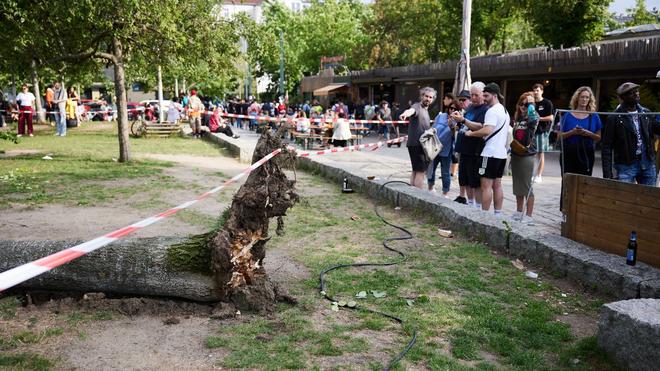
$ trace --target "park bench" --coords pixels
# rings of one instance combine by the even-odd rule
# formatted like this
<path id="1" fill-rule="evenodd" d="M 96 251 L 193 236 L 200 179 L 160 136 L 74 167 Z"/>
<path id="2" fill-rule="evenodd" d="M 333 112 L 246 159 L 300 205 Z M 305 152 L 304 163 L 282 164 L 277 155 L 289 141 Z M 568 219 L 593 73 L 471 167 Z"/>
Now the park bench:
<path id="1" fill-rule="evenodd" d="M 180 131 L 180 125 L 176 123 L 166 122 L 161 123 L 145 121 L 144 124 L 144 136 L 148 138 L 149 137 L 168 137 L 174 135 Z"/>

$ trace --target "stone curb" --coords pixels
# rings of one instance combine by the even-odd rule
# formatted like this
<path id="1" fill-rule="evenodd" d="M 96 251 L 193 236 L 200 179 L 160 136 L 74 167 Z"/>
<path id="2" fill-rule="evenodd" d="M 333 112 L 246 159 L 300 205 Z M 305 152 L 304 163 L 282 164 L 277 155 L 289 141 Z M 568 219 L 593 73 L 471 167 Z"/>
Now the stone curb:
<path id="1" fill-rule="evenodd" d="M 251 163 L 256 143 L 254 144 L 248 143 L 244 141 L 241 142 L 240 139 L 236 139 L 224 136 L 221 137 L 219 134 L 206 133 L 201 137 L 205 140 L 218 145 L 222 147 L 227 149 L 233 156 L 237 156 L 240 163 Z M 240 145 L 242 142 L 243 146 Z"/>

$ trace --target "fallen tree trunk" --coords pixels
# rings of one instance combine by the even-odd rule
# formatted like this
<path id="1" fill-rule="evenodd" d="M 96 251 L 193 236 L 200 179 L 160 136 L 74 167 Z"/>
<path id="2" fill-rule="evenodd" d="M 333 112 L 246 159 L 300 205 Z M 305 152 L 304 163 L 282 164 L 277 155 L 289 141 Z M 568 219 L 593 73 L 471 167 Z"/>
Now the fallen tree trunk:
<path id="1" fill-rule="evenodd" d="M 273 311 L 278 300 L 294 301 L 269 280 L 264 268 L 265 246 L 269 238 L 268 232 L 270 218 L 278 218 L 278 234 L 283 231 L 283 215 L 299 198 L 294 189 L 294 181 L 288 179 L 282 169 L 295 163 L 295 157 L 284 150 L 280 154 L 253 171 L 234 197 L 231 208 L 227 209 L 220 218 L 221 229 L 189 238 L 168 237 L 121 240 L 21 284 L 10 291 L 31 290 L 50 290 L 84 292 L 101 292 L 126 295 L 174 297 L 207 302 L 223 301 L 233 303 L 238 309 L 265 312 Z M 7 241 L 0 241 L 0 271 L 4 271 L 76 245 L 84 241 Z M 282 146 L 280 132 L 273 134 L 267 131 L 260 138 L 253 156 L 253 163 Z"/>
<path id="2" fill-rule="evenodd" d="M 211 250 L 214 272 L 222 300 L 232 302 L 238 309 L 265 312 L 273 311 L 278 300 L 285 297 L 269 279 L 264 268 L 265 246 L 269 238 L 268 232 L 270 218 L 277 218 L 278 222 L 277 234 L 283 231 L 283 217 L 288 209 L 296 203 L 299 198 L 294 189 L 294 181 L 287 179 L 283 169 L 292 166 L 296 159 L 284 149 L 281 154 L 273 158 L 251 173 L 246 182 L 235 195 L 226 221 L 211 243 Z M 264 132 L 260 138 L 253 155 L 253 163 L 279 148 L 284 148 L 280 138 L 282 132 L 287 129 L 285 124 L 277 133 L 273 134 L 269 131 Z"/>
<path id="3" fill-rule="evenodd" d="M 8 292 L 28 290 L 49 290 L 79 292 L 102 292 L 120 295 L 151 296 L 173 297 L 205 302 L 215 302 L 221 299 L 220 292 L 217 288 L 209 266 L 205 269 L 182 263 L 190 261 L 184 257 L 199 254 L 188 250 L 184 252 L 177 247 L 189 241 L 189 238 L 173 237 L 159 237 L 119 240 L 112 244 L 27 281 L 13 288 Z M 0 245 L 0 272 L 38 259 L 84 241 L 23 241 L 1 240 Z"/>

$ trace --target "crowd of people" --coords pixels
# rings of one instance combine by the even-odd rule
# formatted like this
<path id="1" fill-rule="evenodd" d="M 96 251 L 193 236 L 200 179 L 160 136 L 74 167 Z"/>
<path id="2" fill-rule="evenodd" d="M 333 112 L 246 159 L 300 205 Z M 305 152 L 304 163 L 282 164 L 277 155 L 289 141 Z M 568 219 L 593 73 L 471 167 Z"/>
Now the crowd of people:
<path id="1" fill-rule="evenodd" d="M 493 210 L 494 215 L 501 216 L 504 197 L 501 180 L 509 163 L 517 206 L 512 219 L 533 224 L 534 197 L 533 183 L 541 183 L 545 164 L 544 153 L 548 151 L 550 133 L 555 130 L 561 151 L 560 164 L 562 173 L 572 173 L 592 176 L 597 143 L 601 142 L 603 177 L 647 185 L 656 185 L 657 180 L 655 136 L 660 134 L 660 117 L 648 114 L 648 110 L 640 105 L 639 85 L 630 82 L 622 84 L 616 91 L 620 104 L 604 123 L 596 112 L 596 99 L 591 89 L 585 86 L 578 88 L 570 100 L 570 111 L 556 119 L 552 103 L 543 96 L 543 85 L 537 84 L 519 96 L 513 114 L 506 110 L 500 88 L 496 83 L 473 82 L 469 90 L 461 91 L 457 98 L 451 93 L 443 95 L 443 110 L 432 121 L 428 110 L 438 93 L 431 87 L 421 88 L 419 101 L 403 112 L 398 118 L 410 121 L 407 144 L 412 170 L 410 181 L 411 185 L 434 192 L 437 167 L 441 168 L 442 196 L 447 197 L 457 161 L 460 192 L 454 201 L 485 211 Z M 432 159 L 426 144 L 419 139 L 432 128 L 442 148 Z"/>
<path id="2" fill-rule="evenodd" d="M 647 185 L 657 185 L 655 136 L 660 134 L 660 120 L 640 104 L 639 85 L 628 82 L 621 85 L 616 91 L 620 104 L 604 123 L 596 112 L 596 97 L 587 85 L 577 89 L 569 102 L 570 111 L 557 116 L 551 101 L 543 97 L 543 84 L 535 84 L 518 98 L 514 112 L 510 113 L 503 105 L 504 99 L 497 84 L 476 82 L 455 96 L 449 92 L 442 97 L 442 111 L 432 119 L 429 109 L 437 97 L 437 92 L 431 87 L 421 88 L 419 101 L 401 110 L 398 105 L 384 100 L 377 104 L 344 104 L 340 99 L 325 109 L 317 100 L 300 104 L 287 104 L 282 100 L 259 102 L 251 96 L 247 100 L 238 98 L 222 101 L 202 98 L 194 89 L 173 99 L 166 112 L 168 122 L 178 122 L 185 117 L 190 124 L 193 137 L 199 138 L 205 129 L 238 138 L 235 128 L 254 131 L 264 127 L 274 129 L 288 118 L 296 118 L 293 128 L 298 133 L 321 133 L 326 140 L 323 145 L 346 146 L 353 135 L 347 118 L 374 120 L 375 124 L 366 124 L 364 129 L 378 134 L 380 140 L 400 136 L 400 128 L 393 120 L 409 120 L 407 146 L 412 168 L 410 185 L 434 192 L 438 166 L 442 183 L 441 195 L 448 198 L 453 176 L 458 175 L 459 195 L 453 200 L 488 212 L 492 207 L 494 215 L 501 215 L 503 202 L 502 177 L 508 165 L 511 173 L 516 204 L 514 219 L 533 222 L 534 199 L 533 184 L 542 182 L 550 136 L 554 131 L 561 150 L 560 165 L 561 172 L 592 176 L 599 141 L 602 149 L 603 177 Z M 56 127 L 56 136 L 66 136 L 66 128 L 81 119 L 80 98 L 74 88 L 65 90 L 59 81 L 47 87 L 44 98 L 45 109 Z M 14 110 L 18 124 L 18 136 L 33 136 L 33 118 L 36 98 L 24 84 L 16 97 Z M 432 127 L 442 148 L 434 158 L 429 158 L 419 138 Z M 148 120 L 159 116 L 154 107 L 145 111 Z M 325 125 L 319 125 L 314 119 L 324 119 Z M 277 120 L 263 120 L 263 116 L 281 119 Z"/>

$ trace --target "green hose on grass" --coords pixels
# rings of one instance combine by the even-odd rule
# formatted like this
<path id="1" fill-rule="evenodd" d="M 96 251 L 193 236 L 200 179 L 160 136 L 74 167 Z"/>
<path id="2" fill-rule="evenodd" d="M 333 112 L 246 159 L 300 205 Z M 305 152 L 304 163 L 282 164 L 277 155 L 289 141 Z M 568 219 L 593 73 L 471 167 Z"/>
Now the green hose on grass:
<path id="1" fill-rule="evenodd" d="M 359 267 L 390 266 L 399 264 L 405 262 L 408 258 L 406 254 L 399 250 L 392 248 L 387 244 L 392 241 L 408 240 L 413 238 L 412 233 L 406 229 L 389 222 L 378 212 L 378 205 L 376 200 L 374 200 L 374 210 L 376 215 L 380 218 L 382 222 L 404 233 L 405 235 L 398 237 L 385 238 L 382 243 L 385 249 L 398 254 L 399 258 L 393 261 L 376 263 L 368 263 L 339 264 L 328 267 L 321 271 L 319 276 L 320 282 L 320 292 L 324 298 L 332 302 L 336 302 L 338 300 L 327 294 L 325 276 L 329 272 L 342 268 Z M 413 330 L 412 337 L 402 351 L 392 358 L 384 370 L 388 370 L 398 363 L 410 350 L 414 345 L 417 339 L 417 331 Z M 380 315 L 393 320 L 403 326 L 404 321 L 399 317 L 392 314 L 382 312 L 356 305 L 357 306 L 347 308 L 363 311 Z M 386 182 L 382 184 L 381 189 L 389 184 L 396 183 L 400 183 L 410 185 L 408 182 L 395 180 Z"/>

